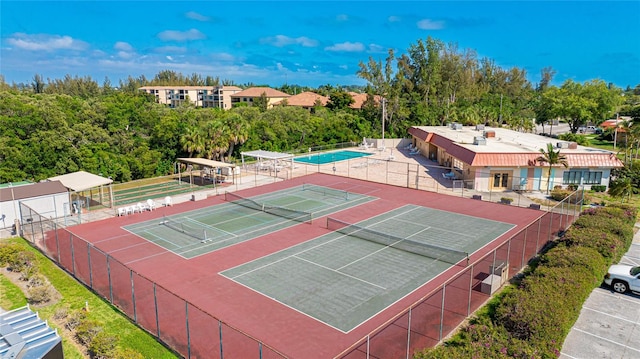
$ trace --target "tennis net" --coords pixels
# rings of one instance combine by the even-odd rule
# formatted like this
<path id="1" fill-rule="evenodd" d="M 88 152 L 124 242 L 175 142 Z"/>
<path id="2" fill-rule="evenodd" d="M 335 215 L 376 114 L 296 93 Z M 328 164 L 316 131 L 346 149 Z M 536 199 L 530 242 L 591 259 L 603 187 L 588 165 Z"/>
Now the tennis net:
<path id="1" fill-rule="evenodd" d="M 262 204 L 255 201 L 230 192 L 225 192 L 225 201 L 249 208 L 255 210 L 260 211 L 284 218 L 300 222 L 312 223 L 312 213 L 278 206 L 274 206 L 263 203 Z"/>
<path id="2" fill-rule="evenodd" d="M 206 230 L 201 228 L 195 228 L 184 223 L 174 221 L 165 216 L 160 224 L 186 235 L 204 242 L 208 241 Z"/>
<path id="3" fill-rule="evenodd" d="M 463 261 L 465 267 L 468 263 L 468 253 L 444 247 L 423 243 L 402 238 L 353 224 L 348 223 L 328 216 L 327 221 L 327 229 L 347 235 L 401 250 L 453 264 L 457 264 Z"/>
<path id="4" fill-rule="evenodd" d="M 320 193 L 326 196 L 330 196 L 340 198 L 344 198 L 345 200 L 349 200 L 349 192 L 345 190 L 340 190 L 327 187 L 314 185 L 312 184 L 304 183 L 301 190 L 305 191 L 307 190 L 315 192 Z"/>

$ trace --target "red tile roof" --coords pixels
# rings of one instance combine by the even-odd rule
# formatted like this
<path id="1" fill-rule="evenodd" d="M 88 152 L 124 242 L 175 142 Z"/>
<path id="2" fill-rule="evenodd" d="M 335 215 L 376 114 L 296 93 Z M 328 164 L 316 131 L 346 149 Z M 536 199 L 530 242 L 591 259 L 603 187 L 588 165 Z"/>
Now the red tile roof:
<path id="1" fill-rule="evenodd" d="M 285 93 L 268 87 L 252 87 L 231 95 L 231 97 L 260 97 L 264 92 L 268 98 L 282 97 L 287 98 L 291 96 L 291 95 Z"/>
<path id="2" fill-rule="evenodd" d="M 361 93 L 349 92 L 349 93 L 352 97 L 354 99 L 354 103 L 349 106 L 350 108 L 357 109 L 361 109 L 363 104 L 367 100 L 368 94 L 364 93 L 365 94 Z M 374 95 L 374 99 L 376 103 L 380 103 L 381 96 L 377 95 Z"/>
<path id="3" fill-rule="evenodd" d="M 420 128 L 413 127 L 409 129 L 409 134 L 419 139 L 437 146 L 444 149 L 450 155 L 472 166 L 483 167 L 487 166 L 506 167 L 515 167 L 520 166 L 524 167 L 541 166 L 546 166 L 541 164 L 535 160 L 542 154 L 536 151 L 525 151 L 516 153 L 495 151 L 487 151 L 485 146 L 482 152 L 478 152 L 454 142 L 450 139 L 435 133 L 431 133 Z M 624 166 L 622 162 L 612 153 L 603 152 L 587 153 L 573 153 L 564 151 L 562 154 L 566 156 L 569 167 L 574 168 L 578 167 L 589 168 L 597 167 L 614 168 L 619 168 Z"/>
<path id="4" fill-rule="evenodd" d="M 311 92 L 304 92 L 292 96 L 286 99 L 287 106 L 311 107 L 315 106 L 317 100 L 319 100 L 323 107 L 326 105 L 329 99 L 327 97 Z M 282 104 L 283 101 L 281 101 L 276 104 Z"/>

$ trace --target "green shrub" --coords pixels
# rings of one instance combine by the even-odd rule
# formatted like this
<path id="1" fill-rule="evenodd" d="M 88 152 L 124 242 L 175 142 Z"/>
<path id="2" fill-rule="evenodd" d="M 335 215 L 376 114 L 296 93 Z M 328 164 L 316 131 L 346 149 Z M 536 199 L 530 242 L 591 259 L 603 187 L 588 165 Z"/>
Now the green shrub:
<path id="1" fill-rule="evenodd" d="M 77 310 L 72 312 L 69 316 L 67 321 L 65 324 L 65 328 L 70 331 L 73 331 L 85 320 L 86 316 L 86 312 L 85 312 L 81 310 Z"/>
<path id="2" fill-rule="evenodd" d="M 35 254 L 31 252 L 22 250 L 20 247 L 14 244 L 0 246 L 0 262 L 10 270 L 16 272 L 22 272 L 25 268 L 29 268 L 35 266 Z"/>
<path id="3" fill-rule="evenodd" d="M 524 278 L 521 283 L 519 290 L 512 292 L 505 296 L 495 310 L 495 322 L 501 324 L 515 338 L 526 341 L 562 343 L 578 315 L 582 304 L 596 284 L 600 283 L 602 278 L 598 278 L 583 268 L 545 267 L 540 265 L 533 274 Z"/>
<path id="4" fill-rule="evenodd" d="M 592 185 L 591 188 L 594 192 L 605 192 L 606 190 L 606 186 L 604 185 Z"/>
<path id="5" fill-rule="evenodd" d="M 0 266 L 9 266 L 9 263 L 15 263 L 18 252 L 19 253 L 23 251 L 19 245 L 12 243 L 7 244 L 0 244 Z"/>
<path id="6" fill-rule="evenodd" d="M 118 348 L 115 352 L 113 356 L 114 359 L 145 359 L 143 355 L 132 349 L 128 348 Z"/>
<path id="7" fill-rule="evenodd" d="M 562 239 L 568 246 L 580 246 L 592 248 L 596 250 L 605 258 L 610 262 L 619 257 L 626 251 L 625 246 L 618 235 L 597 230 L 593 228 L 571 228 L 564 236 Z"/>
<path id="8" fill-rule="evenodd" d="M 573 204 L 582 203 L 590 203 L 590 198 L 586 192 L 582 191 L 574 191 L 562 189 L 555 189 L 551 191 L 550 196 L 553 200 L 557 201 L 561 201 L 565 200 L 569 203 Z"/>
<path id="9" fill-rule="evenodd" d="M 34 304 L 40 304 L 45 303 L 50 301 L 52 297 L 52 288 L 49 284 L 45 285 L 29 288 L 27 292 L 27 298 L 29 303 Z"/>
<path id="10" fill-rule="evenodd" d="M 97 333 L 92 339 L 88 347 L 90 354 L 91 352 L 92 357 L 97 359 L 102 358 L 112 358 L 115 354 L 115 350 L 116 346 L 117 338 L 113 336 L 106 333 L 101 329 Z"/>
<path id="11" fill-rule="evenodd" d="M 97 335 L 103 331 L 102 327 L 99 322 L 94 319 L 88 318 L 84 318 L 75 329 L 75 334 L 81 344 L 90 347 L 92 342 Z"/>

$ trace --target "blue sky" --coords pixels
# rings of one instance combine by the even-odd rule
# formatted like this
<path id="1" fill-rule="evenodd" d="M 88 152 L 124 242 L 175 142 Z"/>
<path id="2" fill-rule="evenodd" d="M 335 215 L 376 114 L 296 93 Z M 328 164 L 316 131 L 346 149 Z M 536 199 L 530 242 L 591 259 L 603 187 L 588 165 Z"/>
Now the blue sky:
<path id="1" fill-rule="evenodd" d="M 7 82 L 30 82 L 36 73 L 48 78 L 60 78 L 67 74 L 74 76 L 89 76 L 101 83 L 107 75 L 113 84 L 130 75 L 136 77 L 143 74 L 149 78 L 162 70 L 169 69 L 188 75 L 196 73 L 232 80 L 238 84 L 250 82 L 278 86 L 286 83 L 313 86 L 330 85 L 365 84 L 355 75 L 360 61 L 383 60 L 389 48 L 403 54 L 417 40 L 431 36 L 447 43 L 456 43 L 460 50 L 473 49 L 479 56 L 493 59 L 500 66 L 525 68 L 532 83 L 538 82 L 541 68 L 551 66 L 557 73 L 554 83 L 559 85 L 568 78 L 580 82 L 599 78 L 622 87 L 640 85 L 640 1 L 405 1 L 164 1 L 58 1 L 0 0 L 0 72 Z"/>

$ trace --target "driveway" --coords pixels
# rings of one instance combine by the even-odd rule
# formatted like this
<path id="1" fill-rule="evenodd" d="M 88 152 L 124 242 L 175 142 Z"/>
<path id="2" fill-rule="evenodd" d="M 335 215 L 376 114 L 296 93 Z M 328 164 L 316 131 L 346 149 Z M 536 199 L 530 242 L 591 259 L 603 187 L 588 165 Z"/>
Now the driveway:
<path id="1" fill-rule="evenodd" d="M 565 359 L 582 358 L 588 359 L 597 358 L 618 358 L 623 359 L 640 358 L 640 340 L 637 339 L 640 334 L 640 294 L 636 293 L 618 294 L 604 284 L 600 287 L 595 289 L 584 304 L 580 315 L 566 339 L 563 346 L 560 357 Z M 630 249 L 620 262 L 624 264 L 640 265 L 640 231 L 637 231 Z"/>

